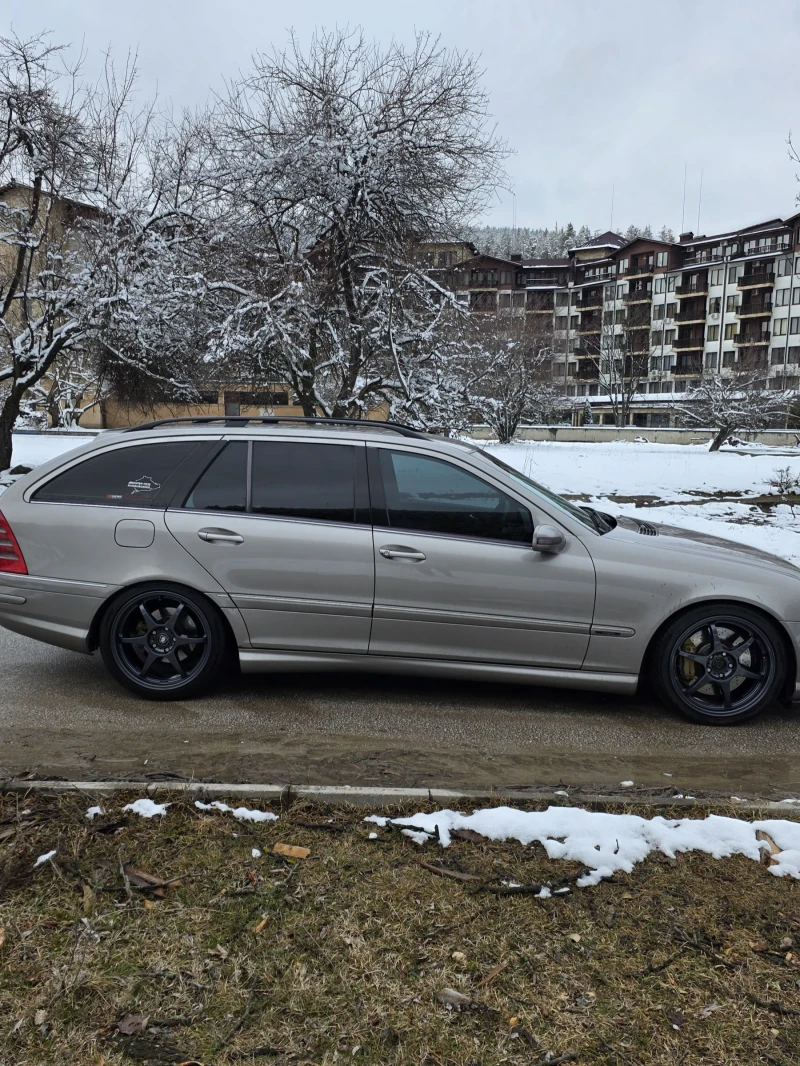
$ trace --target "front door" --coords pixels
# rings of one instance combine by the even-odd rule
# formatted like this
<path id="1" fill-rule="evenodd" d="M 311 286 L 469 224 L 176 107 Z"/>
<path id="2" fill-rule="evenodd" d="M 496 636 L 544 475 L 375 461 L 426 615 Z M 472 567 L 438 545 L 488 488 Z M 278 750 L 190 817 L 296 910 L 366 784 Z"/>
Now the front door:
<path id="1" fill-rule="evenodd" d="M 375 525 L 375 601 L 370 652 L 376 654 L 579 669 L 587 651 L 595 597 L 594 567 L 585 546 L 571 534 L 564 552 L 555 556 L 531 550 L 534 523 L 554 520 L 540 515 L 482 477 L 454 463 L 398 447 L 369 448 L 370 481 Z"/>
<path id="2" fill-rule="evenodd" d="M 313 651 L 368 652 L 374 582 L 372 535 L 367 508 L 365 448 L 361 445 L 277 440 L 231 440 L 194 487 L 182 507 L 167 510 L 166 525 L 181 545 L 215 577 L 242 613 L 254 647 Z"/>

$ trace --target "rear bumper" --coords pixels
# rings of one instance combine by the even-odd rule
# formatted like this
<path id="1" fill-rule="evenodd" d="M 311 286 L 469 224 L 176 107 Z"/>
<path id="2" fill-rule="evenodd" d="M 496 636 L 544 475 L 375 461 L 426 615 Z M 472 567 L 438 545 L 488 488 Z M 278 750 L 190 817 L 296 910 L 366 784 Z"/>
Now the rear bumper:
<path id="1" fill-rule="evenodd" d="M 99 586 L 93 588 L 91 593 L 89 587 L 83 586 L 67 591 L 62 587 L 67 584 L 59 582 L 60 588 L 42 588 L 44 582 L 40 579 L 4 575 L 0 588 L 0 626 L 22 635 L 70 650 L 88 653 L 90 629 L 96 613 L 113 589 Z"/>

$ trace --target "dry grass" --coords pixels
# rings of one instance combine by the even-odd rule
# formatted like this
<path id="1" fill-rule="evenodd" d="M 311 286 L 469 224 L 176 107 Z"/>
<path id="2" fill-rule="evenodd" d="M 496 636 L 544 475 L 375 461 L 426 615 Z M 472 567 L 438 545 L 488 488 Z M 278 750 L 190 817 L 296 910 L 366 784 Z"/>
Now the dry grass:
<path id="1" fill-rule="evenodd" d="M 115 797 L 106 816 L 87 823 L 85 798 L 0 797 L 0 1045 L 1 1065 L 162 1063 L 354 1063 L 453 1066 L 545 1063 L 548 1055 L 585 1065 L 652 1066 L 704 1063 L 797 1065 L 800 1054 L 800 884 L 776 878 L 745 857 L 718 862 L 696 854 L 673 862 L 653 858 L 610 883 L 548 899 L 495 896 L 474 883 L 437 876 L 417 861 L 528 883 L 560 878 L 578 867 L 549 861 L 540 847 L 458 841 L 442 854 L 434 845 L 422 849 L 390 830 L 369 841 L 362 810 L 293 804 L 274 824 L 251 826 L 177 801 L 163 820 L 118 816 L 125 798 Z M 160 899 L 127 883 L 119 869 L 127 863 L 165 879 L 181 877 Z M 475 999 L 475 1008 L 451 1013 L 435 997 L 448 986 Z M 267 853 L 276 841 L 308 846 L 311 857 L 293 864 Z M 150 1019 L 143 1032 L 124 1037 L 115 1023 L 139 1011 Z M 55 847 L 59 857 L 32 872 L 34 857 Z"/>

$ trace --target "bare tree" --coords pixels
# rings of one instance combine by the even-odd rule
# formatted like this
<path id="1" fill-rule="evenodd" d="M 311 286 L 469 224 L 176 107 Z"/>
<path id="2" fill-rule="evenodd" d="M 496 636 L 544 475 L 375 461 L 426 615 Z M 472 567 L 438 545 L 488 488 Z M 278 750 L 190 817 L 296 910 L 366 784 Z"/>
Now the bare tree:
<path id="1" fill-rule="evenodd" d="M 476 415 L 491 428 L 502 444 L 512 440 L 523 420 L 537 420 L 549 414 L 563 396 L 563 390 L 554 389 L 552 381 L 552 326 L 533 322 L 531 317 L 514 311 L 499 311 L 495 316 L 472 315 L 468 329 L 471 363 L 477 381 L 470 389 L 476 396 Z"/>
<path id="2" fill-rule="evenodd" d="M 763 369 L 747 360 L 738 368 L 727 373 L 716 372 L 704 376 L 700 384 L 684 393 L 685 401 L 671 405 L 682 425 L 716 430 L 709 451 L 717 451 L 728 438 L 737 432 L 762 430 L 785 420 L 791 396 L 787 392 L 767 388 Z"/>
<path id="3" fill-rule="evenodd" d="M 9 465 L 13 424 L 43 390 L 56 403 L 71 402 L 61 389 L 77 365 L 99 385 L 120 368 L 152 375 L 166 387 L 187 395 L 192 393 L 186 325 L 196 280 L 188 252 L 204 231 L 191 211 L 186 185 L 171 156 L 179 138 L 157 136 L 152 106 L 134 106 L 135 64 L 130 59 L 118 77 L 109 59 L 99 84 L 88 86 L 81 81 L 79 68 L 61 66 L 64 53 L 41 36 L 25 41 L 13 37 L 0 40 L 0 402 L 0 469 Z"/>
<path id="4" fill-rule="evenodd" d="M 493 133 L 475 59 L 446 51 L 434 38 L 420 34 L 409 51 L 396 42 L 384 49 L 368 44 L 361 35 L 341 31 L 316 35 L 305 53 L 293 38 L 287 51 L 255 56 L 252 72 L 235 82 L 207 120 L 209 159 L 201 174 L 226 233 L 209 290 L 228 309 L 216 334 L 214 350 L 219 363 L 247 367 L 253 380 L 287 380 L 307 414 L 361 417 L 380 404 L 419 420 L 432 405 L 444 408 L 452 382 L 447 363 L 452 351 L 438 339 L 448 336 L 459 308 L 455 298 L 427 273 L 415 252 L 420 241 L 449 237 L 482 208 L 499 179 L 504 149 Z"/>
<path id="5" fill-rule="evenodd" d="M 619 428 L 627 425 L 635 397 L 638 393 L 641 382 L 647 378 L 650 347 L 650 317 L 649 305 L 635 305 L 628 309 L 628 314 L 617 321 L 606 321 L 604 317 L 598 333 L 589 335 L 583 350 L 594 366 L 600 392 L 605 394 L 610 403 L 614 417 L 615 425 Z"/>

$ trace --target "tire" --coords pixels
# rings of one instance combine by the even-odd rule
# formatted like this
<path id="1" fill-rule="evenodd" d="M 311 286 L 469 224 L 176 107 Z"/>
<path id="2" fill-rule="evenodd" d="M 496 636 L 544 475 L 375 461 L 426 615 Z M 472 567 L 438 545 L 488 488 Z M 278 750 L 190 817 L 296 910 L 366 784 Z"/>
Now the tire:
<path id="1" fill-rule="evenodd" d="M 728 604 L 710 604 L 687 611 L 675 618 L 660 636 L 654 648 L 655 683 L 658 696 L 667 704 L 694 721 L 714 725 L 734 724 L 752 718 L 780 697 L 788 667 L 788 659 L 782 634 L 775 623 L 748 607 Z"/>
<path id="2" fill-rule="evenodd" d="M 100 624 L 99 644 L 103 660 L 108 670 L 122 685 L 143 698 L 166 701 L 192 698 L 207 693 L 219 678 L 227 658 L 230 641 L 227 629 L 216 607 L 203 595 L 169 583 L 150 583 L 122 594 L 109 605 Z"/>

